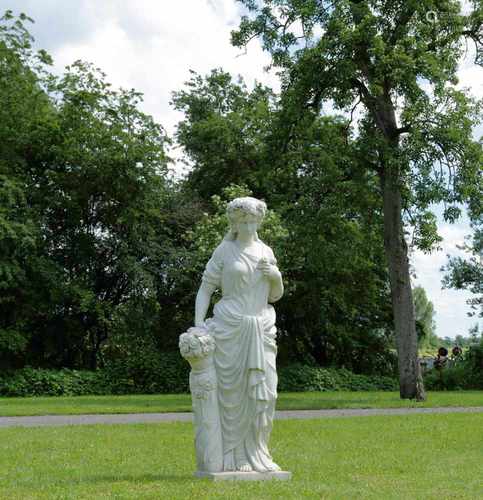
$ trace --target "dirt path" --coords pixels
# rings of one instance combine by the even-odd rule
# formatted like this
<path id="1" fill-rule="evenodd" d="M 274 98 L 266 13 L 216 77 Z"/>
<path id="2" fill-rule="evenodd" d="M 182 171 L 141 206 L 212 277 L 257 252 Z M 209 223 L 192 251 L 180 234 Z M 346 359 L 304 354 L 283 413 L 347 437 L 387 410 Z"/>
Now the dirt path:
<path id="1" fill-rule="evenodd" d="M 6 417 L 0 417 L 0 428 L 17 426 L 26 427 L 80 425 L 105 424 L 123 424 L 192 421 L 192 413 L 139 413 L 137 414 L 58 415 L 34 416 Z M 483 413 L 483 407 L 444 407 L 439 408 L 402 408 L 370 409 L 343 409 L 321 410 L 293 410 L 276 412 L 276 419 L 306 419 L 352 417 L 358 417 L 380 415 L 442 414 L 455 413 Z"/>

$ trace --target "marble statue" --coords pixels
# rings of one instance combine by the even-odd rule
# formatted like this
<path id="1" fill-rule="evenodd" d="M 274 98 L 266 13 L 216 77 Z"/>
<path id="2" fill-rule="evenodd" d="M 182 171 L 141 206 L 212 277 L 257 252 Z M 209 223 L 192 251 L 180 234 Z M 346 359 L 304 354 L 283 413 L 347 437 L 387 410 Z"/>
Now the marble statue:
<path id="1" fill-rule="evenodd" d="M 194 413 L 196 457 L 199 472 L 269 473 L 273 475 L 281 469 L 272 459 L 268 447 L 273 421 L 277 394 L 275 310 L 271 304 L 283 296 L 283 281 L 272 249 L 258 238 L 257 230 L 266 212 L 266 203 L 248 196 L 234 199 L 227 205 L 227 213 L 230 229 L 207 263 L 197 295 L 195 309 L 195 326 L 180 336 L 180 352 L 191 364 L 190 384 Z M 220 289 L 222 296 L 213 309 L 213 317 L 205 318 L 215 289 Z"/>

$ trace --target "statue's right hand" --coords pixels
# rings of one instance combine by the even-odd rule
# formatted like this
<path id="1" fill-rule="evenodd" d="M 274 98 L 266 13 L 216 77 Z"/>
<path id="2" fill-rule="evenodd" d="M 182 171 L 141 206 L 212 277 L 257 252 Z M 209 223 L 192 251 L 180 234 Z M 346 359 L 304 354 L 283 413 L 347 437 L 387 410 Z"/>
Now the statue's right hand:
<path id="1" fill-rule="evenodd" d="M 189 328 L 187 332 L 192 334 L 196 336 L 204 336 L 208 334 L 208 330 L 205 324 L 203 322 L 200 326 L 195 324 L 195 326 Z"/>

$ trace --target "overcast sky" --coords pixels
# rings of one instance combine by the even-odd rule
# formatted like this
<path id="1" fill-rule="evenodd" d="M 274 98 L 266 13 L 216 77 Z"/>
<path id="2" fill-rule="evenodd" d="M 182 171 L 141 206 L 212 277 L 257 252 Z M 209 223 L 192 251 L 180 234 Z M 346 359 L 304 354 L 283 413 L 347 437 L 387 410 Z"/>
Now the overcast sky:
<path id="1" fill-rule="evenodd" d="M 275 73 L 265 73 L 262 68 L 270 63 L 269 56 L 263 52 L 257 40 L 251 42 L 246 53 L 230 45 L 230 31 L 238 25 L 241 11 L 235 0 L 0 0 L 0 13 L 10 8 L 16 14 L 24 12 L 36 21 L 30 29 L 36 40 L 36 47 L 45 49 L 54 57 L 54 72 L 61 73 L 64 67 L 78 59 L 92 62 L 106 73 L 109 81 L 116 86 L 131 87 L 144 93 L 143 109 L 164 126 L 169 134 L 173 134 L 175 125 L 181 116 L 170 107 L 171 91 L 180 89 L 189 76 L 189 68 L 206 75 L 213 68 L 220 67 L 234 75 L 242 75 L 250 88 L 255 80 L 271 86 L 275 90 L 280 89 Z M 467 292 L 441 289 L 441 267 L 446 261 L 446 254 L 463 255 L 457 246 L 462 244 L 470 229 L 466 218 L 453 226 L 440 220 L 440 233 L 444 240 L 439 251 L 427 255 L 416 251 L 410 258 L 418 277 L 413 284 L 421 284 L 434 304 L 436 312 L 437 334 L 443 336 L 467 335 L 468 329 L 478 320 L 466 317 L 469 309 L 465 301 L 472 295 Z M 476 97 L 483 98 L 483 69 L 475 66 L 470 55 L 462 63 L 460 69 L 460 86 L 469 88 Z M 479 137 L 483 132 L 481 125 L 474 133 Z M 176 158 L 181 152 L 174 152 Z"/>

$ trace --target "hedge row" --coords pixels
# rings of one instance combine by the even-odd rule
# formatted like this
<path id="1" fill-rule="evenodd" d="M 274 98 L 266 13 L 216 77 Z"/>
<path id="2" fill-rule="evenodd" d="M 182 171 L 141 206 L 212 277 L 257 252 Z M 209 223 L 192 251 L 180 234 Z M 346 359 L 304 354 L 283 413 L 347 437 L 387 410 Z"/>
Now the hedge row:
<path id="1" fill-rule="evenodd" d="M 189 366 L 176 352 L 161 356 L 156 371 L 146 370 L 146 366 L 126 371 L 126 366 L 112 364 L 104 369 L 94 372 L 90 371 L 37 369 L 27 368 L 0 375 L 0 396 L 59 396 L 121 394 L 185 393 L 189 391 L 188 384 Z M 326 369 L 301 365 L 292 365 L 279 369 L 279 390 L 283 392 L 314 391 L 333 391 L 398 390 L 397 380 L 382 376 L 357 375 L 343 369 Z"/>
<path id="2" fill-rule="evenodd" d="M 86 395 L 125 394 L 181 393 L 188 392 L 189 365 L 176 353 L 163 353 L 163 354 L 140 359 L 137 364 L 117 361 L 111 362 L 103 370 L 93 371 L 64 369 L 58 370 L 33 368 L 29 367 L 5 373 L 0 375 L 0 396 L 56 396 L 63 395 L 67 396 Z"/>
<path id="3" fill-rule="evenodd" d="M 399 390 L 398 380 L 388 376 L 366 375 L 355 374 L 345 369 L 339 369 L 323 368 L 299 364 L 298 363 L 279 369 L 279 382 L 278 387 L 279 391 L 284 392 L 323 391 L 394 391 Z"/>

